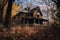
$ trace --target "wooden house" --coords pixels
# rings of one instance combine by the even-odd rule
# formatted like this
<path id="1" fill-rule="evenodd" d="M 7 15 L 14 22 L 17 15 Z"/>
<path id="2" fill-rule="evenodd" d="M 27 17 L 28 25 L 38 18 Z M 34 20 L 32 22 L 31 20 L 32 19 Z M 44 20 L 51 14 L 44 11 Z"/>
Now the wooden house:
<path id="1" fill-rule="evenodd" d="M 17 20 L 15 22 L 17 21 L 18 24 L 43 24 L 43 21 L 49 21 L 47 20 L 42 18 L 43 15 L 39 7 L 39 6 L 36 7 L 31 9 L 29 8 L 28 7 L 21 11 L 16 15 L 13 17 L 13 20 Z M 40 15 L 37 14 L 38 12 L 39 14 Z"/>

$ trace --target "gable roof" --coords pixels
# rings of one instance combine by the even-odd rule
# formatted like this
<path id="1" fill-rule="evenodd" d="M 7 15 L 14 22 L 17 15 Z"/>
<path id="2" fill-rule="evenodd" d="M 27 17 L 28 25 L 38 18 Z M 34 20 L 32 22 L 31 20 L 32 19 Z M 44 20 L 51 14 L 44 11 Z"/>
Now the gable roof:
<path id="1" fill-rule="evenodd" d="M 39 10 L 38 11 L 41 15 L 42 17 L 43 15 L 41 11 L 39 6 L 33 6 L 35 7 L 31 7 L 29 11 L 27 9 L 26 11 L 24 7 L 24 10 L 22 10 L 13 17 L 14 18 L 17 16 L 23 14 L 21 13 L 26 13 L 30 12 L 32 14 L 35 10 Z"/>

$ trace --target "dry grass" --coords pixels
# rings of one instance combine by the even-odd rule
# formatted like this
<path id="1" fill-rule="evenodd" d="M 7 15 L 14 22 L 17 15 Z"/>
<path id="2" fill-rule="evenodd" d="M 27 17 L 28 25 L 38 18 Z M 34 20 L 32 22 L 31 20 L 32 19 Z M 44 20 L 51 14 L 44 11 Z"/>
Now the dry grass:
<path id="1" fill-rule="evenodd" d="M 44 28 L 37 26 L 23 26 L 23 27 L 19 25 L 17 26 L 15 26 L 11 27 L 9 31 L 11 32 L 5 31 L 5 28 L 3 32 L 0 32 L 0 39 L 3 40 L 10 40 L 8 39 L 13 40 L 59 40 L 60 34 L 59 35 L 60 32 L 55 31 L 53 28 L 53 31 L 50 27 L 50 29 L 44 29 L 45 27 Z"/>
<path id="2" fill-rule="evenodd" d="M 38 28 L 36 27 L 30 27 L 26 26 L 22 27 L 20 26 L 16 26 L 18 27 L 12 27 L 10 28 L 11 34 L 16 34 L 14 33 L 22 34 L 29 35 L 29 36 L 36 33 L 40 30 L 38 26 Z"/>

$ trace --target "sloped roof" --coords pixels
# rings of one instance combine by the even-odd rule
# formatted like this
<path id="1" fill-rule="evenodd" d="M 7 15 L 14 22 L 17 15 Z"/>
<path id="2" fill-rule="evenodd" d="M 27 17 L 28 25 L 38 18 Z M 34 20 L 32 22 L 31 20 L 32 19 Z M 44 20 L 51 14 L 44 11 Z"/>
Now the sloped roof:
<path id="1" fill-rule="evenodd" d="M 40 6 L 33 6 L 35 7 L 31 7 L 30 10 L 31 14 L 32 13 L 36 10 L 38 10 L 38 13 L 39 11 L 42 17 L 43 15 L 39 7 Z M 25 9 L 25 8 L 22 10 L 13 17 L 14 18 L 19 15 L 21 15 L 21 13 L 25 13 L 30 12 L 26 10 Z"/>

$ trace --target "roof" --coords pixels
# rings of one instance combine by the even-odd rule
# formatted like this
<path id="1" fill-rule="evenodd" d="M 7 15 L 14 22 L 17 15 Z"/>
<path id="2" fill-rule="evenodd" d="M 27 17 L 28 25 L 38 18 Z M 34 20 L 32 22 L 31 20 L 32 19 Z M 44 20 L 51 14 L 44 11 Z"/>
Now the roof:
<path id="1" fill-rule="evenodd" d="M 43 16 L 43 14 L 42 13 L 39 6 L 34 6 L 34 7 L 31 7 L 29 11 L 28 10 L 25 10 L 25 8 L 15 15 L 14 17 L 18 15 L 21 15 L 22 13 L 29 13 L 29 14 L 31 13 L 32 14 L 35 10 L 38 10 L 39 13 L 41 14 L 41 16 Z M 29 12 L 30 12 L 30 13 Z"/>

